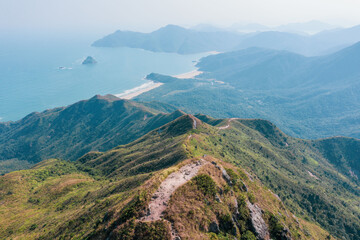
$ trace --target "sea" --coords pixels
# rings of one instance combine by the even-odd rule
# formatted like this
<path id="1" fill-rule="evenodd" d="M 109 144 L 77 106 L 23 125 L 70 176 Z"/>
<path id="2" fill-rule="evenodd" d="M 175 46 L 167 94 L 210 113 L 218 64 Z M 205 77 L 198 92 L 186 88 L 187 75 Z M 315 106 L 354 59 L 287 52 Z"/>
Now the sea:
<path id="1" fill-rule="evenodd" d="M 152 72 L 170 75 L 175 75 L 195 70 L 195 62 L 207 55 L 206 53 L 190 55 L 181 55 L 173 53 L 156 53 L 140 49 L 126 48 L 103 48 L 91 47 L 91 43 L 96 39 L 87 38 L 75 39 L 67 38 L 63 39 L 42 37 L 29 39 L 28 38 L 8 38 L 1 38 L 0 45 L 0 122 L 16 121 L 35 111 L 40 112 L 44 110 L 71 104 L 81 100 L 90 98 L 97 94 L 119 94 L 150 85 L 143 77 Z M 98 63 L 93 65 L 83 65 L 82 61 L 88 56 L 92 56 Z"/>

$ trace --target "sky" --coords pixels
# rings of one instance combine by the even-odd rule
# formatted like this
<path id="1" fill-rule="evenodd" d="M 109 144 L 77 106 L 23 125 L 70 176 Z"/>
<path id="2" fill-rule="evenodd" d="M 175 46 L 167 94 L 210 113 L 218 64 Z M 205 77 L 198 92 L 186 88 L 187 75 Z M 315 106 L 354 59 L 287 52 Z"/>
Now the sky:
<path id="1" fill-rule="evenodd" d="M 147 32 L 168 24 L 175 24 L 183 26 L 192 26 L 202 23 L 213 24 L 219 26 L 229 26 L 235 23 L 248 23 L 252 22 L 272 26 L 295 22 L 304 22 L 312 20 L 318 20 L 341 26 L 351 26 L 360 24 L 360 0 L 355 0 L 0 0 L 0 33 L 9 34 L 21 32 L 28 33 L 61 33 L 65 32 L 106 34 L 118 29 L 125 30 L 133 30 Z"/>

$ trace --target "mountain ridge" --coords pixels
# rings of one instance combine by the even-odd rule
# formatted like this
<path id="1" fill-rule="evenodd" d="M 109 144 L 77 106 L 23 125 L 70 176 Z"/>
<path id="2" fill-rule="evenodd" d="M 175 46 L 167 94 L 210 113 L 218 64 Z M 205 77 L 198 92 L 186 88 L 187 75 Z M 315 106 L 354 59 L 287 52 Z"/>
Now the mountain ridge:
<path id="1" fill-rule="evenodd" d="M 103 153 L 89 153 L 75 162 L 48 160 L 40 163 L 32 169 L 13 172 L 0 177 L 0 184 L 4 186 L 0 192 L 0 197 L 4 204 L 0 208 L 9 207 L 13 210 L 3 212 L 10 220 L 1 224 L 5 227 L 0 232 L 0 236 L 26 236 L 31 239 L 41 237 L 45 239 L 63 238 L 108 239 L 173 239 L 168 235 L 173 231 L 182 238 L 199 239 L 211 239 L 216 236 L 221 239 L 250 236 L 266 239 L 260 236 L 270 236 L 275 239 L 299 239 L 324 239 L 330 235 L 311 221 L 318 222 L 336 236 L 344 235 L 348 239 L 356 239 L 356 215 L 348 214 L 349 209 L 353 210 L 357 198 L 358 186 L 350 182 L 350 176 L 336 179 L 336 169 L 323 158 L 311 144 L 311 141 L 292 138 L 283 133 L 268 121 L 232 119 L 213 120 L 209 117 L 198 116 L 203 119 L 208 119 L 214 126 L 208 124 L 191 115 L 183 115 L 126 145 L 120 146 Z M 197 161 L 207 161 L 195 176 L 173 192 L 161 220 L 141 222 L 141 218 L 147 214 L 149 204 L 162 182 L 190 164 L 196 165 Z M 331 224 L 330 218 L 335 218 L 337 223 L 346 224 L 346 231 L 336 224 Z M 341 207 L 340 198 L 350 199 L 352 195 L 354 199 L 345 203 L 347 208 Z M 263 219 L 261 225 L 256 225 L 253 220 L 256 216 Z M 8 205 L 14 197 L 21 200 L 13 206 Z M 339 189 L 337 196 L 329 186 L 332 184 Z M 28 221 L 20 221 L 19 214 L 27 217 Z M 60 220 L 53 218 L 54 214 L 61 216 Z M 43 216 L 43 210 L 49 214 Z"/>
<path id="2" fill-rule="evenodd" d="M 93 150 L 103 150 L 110 149 L 122 143 L 127 143 L 132 141 L 153 129 L 175 119 L 184 114 L 178 110 L 171 113 L 166 113 L 151 108 L 151 102 L 148 107 L 141 104 L 134 102 L 117 98 L 111 95 L 102 96 L 96 95 L 88 100 L 84 100 L 68 106 L 45 111 L 41 113 L 33 113 L 18 121 L 1 124 L 4 128 L 0 134 L 0 156 L 2 161 L 7 160 L 16 159 L 33 164 L 48 158 L 54 157 L 74 160 L 86 153 Z"/>

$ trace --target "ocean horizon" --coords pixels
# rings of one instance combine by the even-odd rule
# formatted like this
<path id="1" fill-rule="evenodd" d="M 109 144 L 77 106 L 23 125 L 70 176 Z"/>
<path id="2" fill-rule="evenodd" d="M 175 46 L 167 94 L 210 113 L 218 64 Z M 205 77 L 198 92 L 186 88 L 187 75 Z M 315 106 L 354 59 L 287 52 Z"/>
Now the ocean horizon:
<path id="1" fill-rule="evenodd" d="M 91 47 L 91 43 L 97 39 L 82 39 L 67 41 L 52 39 L 40 39 L 29 41 L 25 39 L 10 39 L 0 42 L 0 122 L 15 121 L 20 119 L 33 112 L 39 112 L 49 109 L 68 105 L 81 100 L 90 98 L 97 94 L 103 95 L 107 94 L 122 95 L 145 87 L 151 83 L 143 77 L 152 72 L 170 75 L 175 75 L 194 70 L 194 62 L 207 55 L 207 53 L 187 55 L 181 55 L 174 53 L 156 53 L 140 49 L 128 48 L 101 48 Z M 92 56 L 98 63 L 93 65 L 82 65 L 82 61 L 88 56 Z"/>

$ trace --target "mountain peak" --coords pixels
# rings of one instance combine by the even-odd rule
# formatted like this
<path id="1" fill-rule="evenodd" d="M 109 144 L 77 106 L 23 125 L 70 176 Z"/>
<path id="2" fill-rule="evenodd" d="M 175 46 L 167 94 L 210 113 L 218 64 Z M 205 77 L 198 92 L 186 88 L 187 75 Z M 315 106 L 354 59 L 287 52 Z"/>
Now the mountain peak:
<path id="1" fill-rule="evenodd" d="M 109 102 L 117 101 L 119 100 L 123 100 L 119 98 L 114 95 L 110 94 L 104 95 L 100 95 L 98 94 L 96 95 L 89 100 L 105 100 Z"/>

